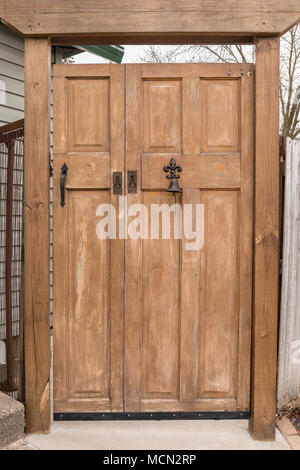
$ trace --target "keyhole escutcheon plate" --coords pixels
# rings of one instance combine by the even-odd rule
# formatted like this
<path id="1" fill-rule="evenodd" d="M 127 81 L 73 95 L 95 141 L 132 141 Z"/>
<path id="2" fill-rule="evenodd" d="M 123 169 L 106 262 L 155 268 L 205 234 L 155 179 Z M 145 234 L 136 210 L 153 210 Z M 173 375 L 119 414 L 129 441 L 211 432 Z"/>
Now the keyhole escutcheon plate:
<path id="1" fill-rule="evenodd" d="M 113 172 L 113 194 L 117 195 L 121 195 L 122 193 L 122 172 Z"/>
<path id="2" fill-rule="evenodd" d="M 137 171 L 128 171 L 127 174 L 127 189 L 128 193 L 137 193 Z"/>

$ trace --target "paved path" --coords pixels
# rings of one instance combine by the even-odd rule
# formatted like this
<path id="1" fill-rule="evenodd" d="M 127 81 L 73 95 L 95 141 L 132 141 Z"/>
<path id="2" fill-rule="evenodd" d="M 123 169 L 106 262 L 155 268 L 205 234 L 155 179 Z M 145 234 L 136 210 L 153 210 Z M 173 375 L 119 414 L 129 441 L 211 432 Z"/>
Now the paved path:
<path id="1" fill-rule="evenodd" d="M 222 421 L 200 420 L 198 421 L 144 421 L 76 422 L 55 422 L 52 426 L 50 434 L 32 434 L 27 436 L 28 443 L 35 448 L 43 450 L 120 450 L 133 449 L 156 450 L 218 450 L 222 449 L 231 450 L 290 450 L 289 446 L 281 433 L 277 429 L 276 442 L 268 443 L 253 441 L 247 430 L 248 424 L 247 420 L 226 420 Z"/>

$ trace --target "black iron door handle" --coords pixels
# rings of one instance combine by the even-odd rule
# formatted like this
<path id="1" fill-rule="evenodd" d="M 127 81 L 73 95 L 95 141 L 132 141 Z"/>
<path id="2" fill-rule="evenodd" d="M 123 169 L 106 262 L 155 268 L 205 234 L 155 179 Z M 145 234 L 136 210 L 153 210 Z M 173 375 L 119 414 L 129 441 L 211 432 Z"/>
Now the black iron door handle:
<path id="1" fill-rule="evenodd" d="M 65 162 L 61 168 L 60 184 L 61 200 L 61 206 L 64 207 L 65 203 L 65 180 L 67 175 L 68 169 L 68 168 Z"/>

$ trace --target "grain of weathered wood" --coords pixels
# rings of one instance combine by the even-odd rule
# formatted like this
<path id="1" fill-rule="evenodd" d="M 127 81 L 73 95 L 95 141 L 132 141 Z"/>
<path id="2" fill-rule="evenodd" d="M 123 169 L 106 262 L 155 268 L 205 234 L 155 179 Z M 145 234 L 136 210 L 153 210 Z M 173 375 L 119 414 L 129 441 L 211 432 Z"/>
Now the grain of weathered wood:
<path id="1" fill-rule="evenodd" d="M 24 170 L 25 174 L 24 195 L 24 229 L 25 259 L 24 263 L 25 289 L 24 322 L 25 338 L 24 342 L 25 350 L 25 385 L 26 423 L 28 432 L 48 431 L 50 423 L 49 375 L 50 371 L 49 288 L 50 283 L 49 276 L 49 168 L 50 104 L 49 94 L 50 84 L 50 45 L 48 39 L 26 39 L 25 44 L 25 143 L 25 149 L 26 161 Z"/>
<path id="2" fill-rule="evenodd" d="M 73 11 L 82 12 L 88 11 L 105 13 L 113 11 L 117 8 L 123 12 L 132 11 L 184 11 L 188 10 L 193 11 L 209 11 L 213 10 L 226 12 L 236 10 L 236 11 L 253 12 L 257 11 L 266 12 L 299 12 L 299 6 L 298 0 L 252 0 L 247 3 L 241 0 L 162 0 L 100 0 L 88 0 L 83 3 L 78 0 L 69 0 L 65 1 L 57 0 L 30 0 L 25 3 L 21 0 L 8 0 L 2 2 L 5 9 L 10 12 L 17 13 L 21 15 L 26 13 L 32 8 L 36 14 L 48 14 L 50 9 L 52 13 L 72 13 Z"/>
<path id="3" fill-rule="evenodd" d="M 127 88 L 127 142 L 126 163 L 127 169 L 138 169 L 138 194 L 129 195 L 128 204 L 144 202 L 149 210 L 151 204 L 173 205 L 175 198 L 164 191 L 169 186 L 162 168 L 173 156 L 183 169 L 179 182 L 184 192 L 175 202 L 183 204 L 204 204 L 205 222 L 204 247 L 199 251 L 186 251 L 185 241 L 163 239 L 127 240 L 125 263 L 125 307 L 125 411 L 173 411 L 249 409 L 251 278 L 252 175 L 253 157 L 253 75 L 246 73 L 229 79 L 225 66 L 151 64 L 126 66 Z M 212 108 L 208 106 L 207 95 L 216 91 L 218 96 Z M 239 66 L 233 66 L 232 73 L 237 74 Z M 209 118 L 211 128 L 206 127 Z"/>
<path id="4" fill-rule="evenodd" d="M 31 35 L 52 35 L 77 34 L 104 32 L 141 33 L 170 32 L 179 31 L 189 33 L 197 32 L 219 34 L 239 34 L 245 35 L 264 34 L 279 35 L 299 19 L 300 15 L 299 3 L 295 0 L 280 1 L 269 0 L 248 2 L 229 0 L 222 1 L 204 0 L 198 2 L 194 0 L 182 1 L 170 1 L 165 2 L 145 0 L 138 2 L 116 0 L 102 2 L 92 1 L 83 4 L 80 0 L 70 1 L 66 3 L 59 0 L 40 2 L 33 0 L 21 4 L 18 0 L 9 2 L 2 0 L 0 7 L 0 16 L 9 24 L 24 34 Z"/>
<path id="5" fill-rule="evenodd" d="M 249 250 L 249 246 L 253 246 L 253 204 L 254 192 L 253 188 L 254 158 L 254 111 L 255 107 L 254 102 L 254 87 L 247 86 L 247 81 L 241 79 L 241 135 L 243 136 L 241 140 L 241 155 L 242 153 L 241 166 L 240 213 L 240 264 L 239 268 L 240 284 L 240 324 L 238 352 L 240 364 L 238 368 L 239 372 L 237 380 L 239 393 L 238 400 L 238 409 L 245 409 L 249 404 L 251 384 L 250 379 L 251 349 L 251 328 L 252 306 L 252 265 L 253 251 Z"/>
<path id="6" fill-rule="evenodd" d="M 201 135 L 201 147 L 202 151 L 208 153 L 219 152 L 239 152 L 240 122 L 240 114 L 235 111 L 239 109 L 240 91 L 240 84 L 238 80 L 226 80 L 204 80 L 202 86 L 201 104 L 202 114 L 201 118 L 202 122 Z M 216 121 L 215 117 L 215 113 L 219 106 L 219 103 L 222 103 L 222 115 L 220 112 Z"/>
<path id="7" fill-rule="evenodd" d="M 125 310 L 124 303 L 125 265 L 124 261 L 125 255 L 125 242 L 121 237 L 116 239 L 111 239 L 111 248 L 110 257 L 111 261 L 110 276 L 111 292 L 110 296 L 111 312 L 111 399 L 112 411 L 122 411 L 124 404 L 124 321 Z M 122 191 L 125 195 L 125 143 L 125 132 L 126 128 L 125 115 L 125 83 L 126 77 L 124 68 L 117 65 L 111 65 L 111 109 L 110 113 L 111 119 L 111 141 L 110 148 L 112 160 L 111 171 L 111 183 L 113 178 L 113 172 L 124 172 L 123 185 Z M 119 195 L 115 194 L 111 190 L 111 202 L 118 212 L 120 209 L 120 200 Z M 121 233 L 122 220 L 118 220 L 117 227 L 118 232 Z"/>
<path id="8" fill-rule="evenodd" d="M 278 146 L 279 124 L 279 40 L 275 38 L 259 38 L 257 42 L 256 61 L 256 141 L 255 174 L 254 269 L 253 325 L 252 394 L 250 430 L 256 439 L 265 440 L 273 440 L 275 435 L 276 387 L 277 341 L 278 303 L 279 232 L 279 150 Z"/>
<path id="9" fill-rule="evenodd" d="M 232 78 L 241 78 L 241 71 L 245 74 L 249 72 L 254 68 L 253 64 L 216 64 L 204 63 L 199 66 L 199 64 L 189 64 L 188 68 L 186 64 L 181 63 L 177 64 L 164 64 L 164 76 L 170 78 L 176 78 L 181 76 L 186 78 L 221 78 L 225 79 L 229 76 Z M 157 64 L 152 64 L 151 63 L 142 65 L 142 79 L 153 78 L 161 78 L 161 71 Z"/>
<path id="10" fill-rule="evenodd" d="M 99 238 L 97 232 L 98 217 L 97 208 L 102 204 L 111 204 L 118 214 L 119 197 L 113 194 L 111 180 L 114 171 L 124 171 L 124 67 L 111 65 L 89 67 L 83 66 L 57 65 L 54 69 L 54 228 L 53 232 L 54 284 L 54 313 L 53 317 L 54 343 L 54 412 L 123 411 L 123 293 L 124 271 L 124 241 L 119 239 Z M 61 167 L 66 161 L 68 172 L 65 184 L 66 204 L 62 209 L 60 203 L 60 181 Z"/>
<path id="11" fill-rule="evenodd" d="M 83 189 L 87 187 L 91 189 L 107 189 L 111 187 L 111 165 L 109 153 L 94 154 L 90 153 L 77 152 L 69 155 L 68 158 L 68 178 L 65 184 L 66 189 L 77 189 L 81 188 Z M 58 167 L 61 168 L 65 161 L 65 154 L 57 154 L 56 157 Z"/>
<path id="12" fill-rule="evenodd" d="M 239 245 L 241 241 L 238 228 L 240 223 L 239 202 L 239 193 L 235 191 L 220 191 L 217 187 L 210 191 L 201 190 L 201 201 L 204 205 L 204 245 L 200 253 L 200 310 L 199 347 L 198 398 L 204 399 L 213 398 L 217 404 L 218 399 L 233 398 L 237 401 L 238 395 L 247 391 L 237 389 L 238 366 L 239 360 L 237 344 L 239 336 L 239 325 L 242 320 L 239 316 L 239 299 L 240 295 L 239 274 L 239 259 Z M 239 367 L 250 367 L 241 361 Z M 251 251 L 251 247 L 248 243 L 248 250 Z M 249 336 L 249 331 L 244 333 Z M 252 215 L 248 212 L 247 217 Z"/>
<path id="13" fill-rule="evenodd" d="M 196 402 L 198 397 L 199 347 L 201 333 L 199 326 L 200 322 L 201 296 L 200 282 L 201 276 L 200 272 L 201 268 L 201 251 L 192 251 L 182 250 L 181 257 L 181 271 L 180 275 L 182 292 L 192 292 L 192 295 L 182 295 L 180 299 L 180 309 L 181 313 L 180 324 L 180 331 L 182 346 L 180 353 L 180 368 L 181 372 L 180 389 L 179 393 L 182 402 L 187 405 Z M 182 196 L 182 204 L 195 204 L 199 203 L 201 196 L 199 189 L 185 189 Z M 196 226 L 196 219 L 194 210 L 193 219 L 193 225 Z M 185 237 L 183 243 L 188 242 Z M 189 325 L 193 325 L 192 332 Z M 197 86 L 192 88 L 197 90 Z M 191 104 L 187 100 L 187 105 Z"/>
<path id="14" fill-rule="evenodd" d="M 177 163 L 185 168 L 185 172 L 182 173 L 180 183 L 182 188 L 194 188 L 198 187 L 207 188 L 214 188 L 217 184 L 219 188 L 239 188 L 241 183 L 240 172 L 240 156 L 238 152 L 234 154 L 206 154 L 198 152 L 198 154 L 188 155 L 175 154 Z M 169 163 L 170 157 L 161 155 L 150 154 L 145 154 L 142 163 L 142 185 L 143 189 L 164 189 L 166 186 L 166 180 L 165 175 L 161 170 L 164 165 Z"/>
<path id="15" fill-rule="evenodd" d="M 140 270 L 136 268 L 142 257 L 142 240 L 138 239 L 134 240 L 129 238 L 126 242 L 125 249 L 125 263 L 126 267 L 125 290 L 125 342 L 124 365 L 124 408 L 129 411 L 140 411 L 140 383 L 141 379 L 140 368 L 136 366 L 136 358 L 139 357 L 142 324 L 140 316 L 140 312 L 142 308 L 142 292 L 141 275 Z M 142 142 L 142 124 L 140 114 L 140 103 L 142 98 L 141 79 L 141 69 L 140 65 L 132 65 L 126 69 L 126 155 L 130 156 L 130 160 L 126 161 L 126 168 L 129 170 L 137 170 L 137 193 L 131 193 L 127 194 L 127 204 L 137 204 L 142 203 L 141 184 L 141 170 L 140 153 Z"/>

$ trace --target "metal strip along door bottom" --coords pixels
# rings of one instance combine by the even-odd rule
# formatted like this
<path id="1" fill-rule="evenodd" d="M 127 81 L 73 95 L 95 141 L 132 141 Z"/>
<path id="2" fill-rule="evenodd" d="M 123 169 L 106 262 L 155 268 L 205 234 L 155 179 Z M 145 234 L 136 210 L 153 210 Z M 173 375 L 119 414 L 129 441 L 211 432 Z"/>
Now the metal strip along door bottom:
<path id="1" fill-rule="evenodd" d="M 86 413 L 54 413 L 54 421 L 103 421 L 126 420 L 208 420 L 243 419 L 249 419 L 250 415 L 250 411 L 227 411 L 205 412 L 128 412 Z"/>

